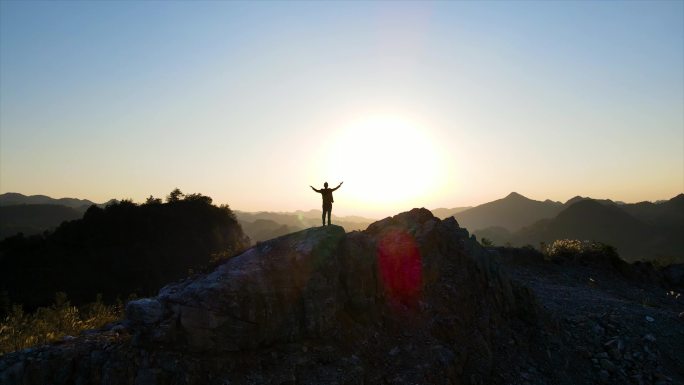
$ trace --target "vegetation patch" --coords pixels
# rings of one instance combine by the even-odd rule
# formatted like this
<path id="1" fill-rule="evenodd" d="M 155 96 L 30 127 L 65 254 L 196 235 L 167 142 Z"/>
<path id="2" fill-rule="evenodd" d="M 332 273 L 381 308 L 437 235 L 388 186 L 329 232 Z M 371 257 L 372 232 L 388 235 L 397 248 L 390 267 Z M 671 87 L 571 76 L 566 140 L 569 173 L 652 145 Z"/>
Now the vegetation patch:
<path id="1" fill-rule="evenodd" d="M 96 301 L 79 307 L 73 306 L 67 298 L 66 293 L 58 292 L 55 296 L 55 302 L 51 306 L 38 308 L 32 313 L 25 312 L 21 305 L 14 305 L 9 312 L 0 323 L 0 355 L 7 353 L 53 342 L 69 336 L 75 336 L 88 329 L 96 329 L 122 318 L 123 314 L 123 304 L 119 301 L 112 305 L 103 304 L 101 295 L 98 295 Z"/>

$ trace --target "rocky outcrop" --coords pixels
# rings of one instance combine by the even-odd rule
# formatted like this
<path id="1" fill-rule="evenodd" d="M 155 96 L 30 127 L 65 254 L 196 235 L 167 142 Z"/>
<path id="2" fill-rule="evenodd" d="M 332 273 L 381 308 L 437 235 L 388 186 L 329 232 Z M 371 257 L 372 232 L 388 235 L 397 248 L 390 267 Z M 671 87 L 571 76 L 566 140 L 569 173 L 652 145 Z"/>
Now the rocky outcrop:
<path id="1" fill-rule="evenodd" d="M 339 277 L 341 270 L 337 253 L 345 236 L 344 230 L 336 225 L 305 230 L 272 242 L 263 243 L 232 259 L 205 276 L 164 287 L 158 297 L 130 302 L 127 306 L 127 318 L 137 326 L 141 344 L 146 341 L 179 344 L 185 343 L 192 351 L 235 351 L 321 335 L 334 327 L 336 314 L 344 300 L 341 296 Z"/>
<path id="2" fill-rule="evenodd" d="M 231 259 L 209 273 L 166 286 L 155 297 L 128 302 L 124 322 L 59 344 L 7 355 L 0 360 L 0 382 L 4 384 L 73 383 L 229 383 L 233 384 L 262 383 L 495 383 L 502 379 L 491 375 L 511 360 L 497 360 L 514 339 L 522 347 L 528 335 L 522 331 L 537 325 L 537 311 L 529 291 L 512 283 L 490 254 L 478 245 L 454 219 L 438 220 L 427 209 L 417 209 L 371 224 L 366 231 L 347 233 L 339 226 L 312 228 L 264 242 Z"/>

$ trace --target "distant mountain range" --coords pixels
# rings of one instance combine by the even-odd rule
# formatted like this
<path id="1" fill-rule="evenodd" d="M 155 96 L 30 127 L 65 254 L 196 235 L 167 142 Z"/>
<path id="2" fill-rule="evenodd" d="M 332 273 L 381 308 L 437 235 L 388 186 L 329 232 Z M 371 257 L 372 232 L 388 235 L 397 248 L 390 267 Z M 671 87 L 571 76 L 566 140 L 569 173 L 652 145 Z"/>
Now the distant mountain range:
<path id="1" fill-rule="evenodd" d="M 97 204 L 87 199 L 65 198 L 56 199 L 43 195 L 34 195 L 28 196 L 18 193 L 5 193 L 0 195 L 0 240 L 6 237 L 20 233 L 27 235 L 38 234 L 55 228 L 62 222 L 81 218 L 89 206 L 95 205 L 103 207 L 116 200 L 111 200 L 102 204 Z"/>
<path id="2" fill-rule="evenodd" d="M 47 204 L 20 204 L 22 205 L 0 206 L 0 240 L 15 234 L 22 233 L 26 235 L 39 234 L 46 230 L 50 230 L 55 228 L 64 221 L 78 219 L 83 216 L 83 212 L 74 208 L 61 205 Z"/>
<path id="3" fill-rule="evenodd" d="M 439 208 L 431 211 L 439 218 L 454 216 L 462 227 L 466 228 L 480 239 L 488 238 L 498 245 L 510 244 L 514 246 L 549 244 L 555 240 L 564 238 L 599 241 L 615 246 L 622 257 L 628 260 L 645 258 L 668 257 L 684 260 L 684 193 L 669 200 L 654 202 L 625 203 L 577 196 L 564 203 L 550 200 L 540 201 L 530 199 L 514 192 L 503 198 L 474 207 Z M 80 218 L 87 208 L 94 203 L 88 200 L 69 198 L 55 199 L 42 195 L 26 196 L 15 193 L 0 194 L 0 239 L 21 232 L 27 235 L 53 229 L 63 221 Z M 266 240 L 306 228 L 320 226 L 321 210 L 287 212 L 252 212 L 234 211 L 244 231 L 253 242 Z M 332 222 L 343 227 L 346 231 L 363 230 L 376 219 L 357 216 L 333 217 Z"/>
<path id="4" fill-rule="evenodd" d="M 57 199 L 42 195 L 27 196 L 19 193 L 5 193 L 0 195 L 0 239 L 20 233 L 27 235 L 38 234 L 55 228 L 64 221 L 79 219 L 91 205 L 105 206 L 115 200 L 100 204 L 85 199 L 65 198 Z M 254 242 L 270 239 L 306 228 L 320 226 L 322 212 L 319 210 L 299 211 L 291 212 L 248 212 L 234 211 L 245 233 Z M 357 216 L 350 216 L 340 217 L 333 215 L 332 222 L 345 228 L 345 231 L 364 230 L 374 219 Z"/>
<path id="5" fill-rule="evenodd" d="M 439 217 L 437 218 L 444 219 L 453 216 L 464 211 L 472 208 L 472 206 L 466 206 L 466 207 L 444 208 L 439 208 L 431 210 L 434 216 Z"/>
<path id="6" fill-rule="evenodd" d="M 517 193 L 513 192 L 506 197 L 468 209 L 454 215 L 461 226 L 471 230 L 477 230 L 495 226 L 504 228 L 510 231 L 518 230 L 525 226 L 531 225 L 538 220 L 555 216 L 563 209 L 564 205 L 560 202 L 531 200 Z"/>
<path id="7" fill-rule="evenodd" d="M 286 234 L 303 229 L 322 225 L 321 222 L 322 211 L 318 210 L 303 211 L 299 210 L 294 212 L 250 212 L 234 211 L 245 232 L 253 242 L 261 241 L 271 239 Z M 343 227 L 346 232 L 366 229 L 369 224 L 376 220 L 358 216 L 350 216 L 340 217 L 332 215 L 332 223 Z"/>
<path id="8" fill-rule="evenodd" d="M 85 212 L 86 209 L 92 205 L 104 206 L 109 203 L 117 200 L 111 200 L 102 204 L 98 204 L 86 199 L 64 198 L 55 199 L 44 195 L 34 195 L 28 196 L 18 193 L 9 193 L 0 194 L 0 206 L 23 205 L 33 205 L 37 204 L 48 205 L 60 205 L 76 209 Z"/>
<path id="9" fill-rule="evenodd" d="M 534 201 L 513 192 L 505 198 L 475 207 L 454 215 L 461 225 L 469 229 L 479 238 L 488 238 L 498 245 L 510 244 L 514 246 L 530 245 L 539 246 L 542 242 L 548 244 L 558 239 L 596 240 L 615 246 L 622 257 L 628 260 L 668 257 L 684 260 L 684 193 L 661 203 L 642 202 L 633 204 L 580 197 L 573 198 L 564 203 L 548 201 Z"/>

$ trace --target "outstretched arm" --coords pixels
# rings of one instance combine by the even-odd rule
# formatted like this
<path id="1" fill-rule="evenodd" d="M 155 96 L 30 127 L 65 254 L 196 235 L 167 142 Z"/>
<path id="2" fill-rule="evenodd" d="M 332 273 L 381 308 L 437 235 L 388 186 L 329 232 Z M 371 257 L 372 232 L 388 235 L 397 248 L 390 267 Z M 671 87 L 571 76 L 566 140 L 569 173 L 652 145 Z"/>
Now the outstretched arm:
<path id="1" fill-rule="evenodd" d="M 343 183 L 342 181 L 338 186 L 333 189 L 332 191 L 334 191 L 340 188 Z"/>
<path id="2" fill-rule="evenodd" d="M 313 186 L 310 186 L 315 192 L 320 193 L 320 190 L 315 189 Z"/>

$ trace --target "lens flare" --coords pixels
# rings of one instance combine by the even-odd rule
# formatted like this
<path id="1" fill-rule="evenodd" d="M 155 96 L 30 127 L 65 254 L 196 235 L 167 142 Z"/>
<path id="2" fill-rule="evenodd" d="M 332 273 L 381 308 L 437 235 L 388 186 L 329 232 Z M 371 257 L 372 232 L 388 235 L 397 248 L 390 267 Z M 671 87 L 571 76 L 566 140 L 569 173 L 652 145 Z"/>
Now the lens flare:
<path id="1" fill-rule="evenodd" d="M 422 258 L 414 238 L 404 230 L 391 230 L 384 234 L 380 239 L 377 245 L 378 265 L 380 275 L 385 291 L 392 303 L 410 306 L 415 305 L 420 295 L 422 284 Z"/>

